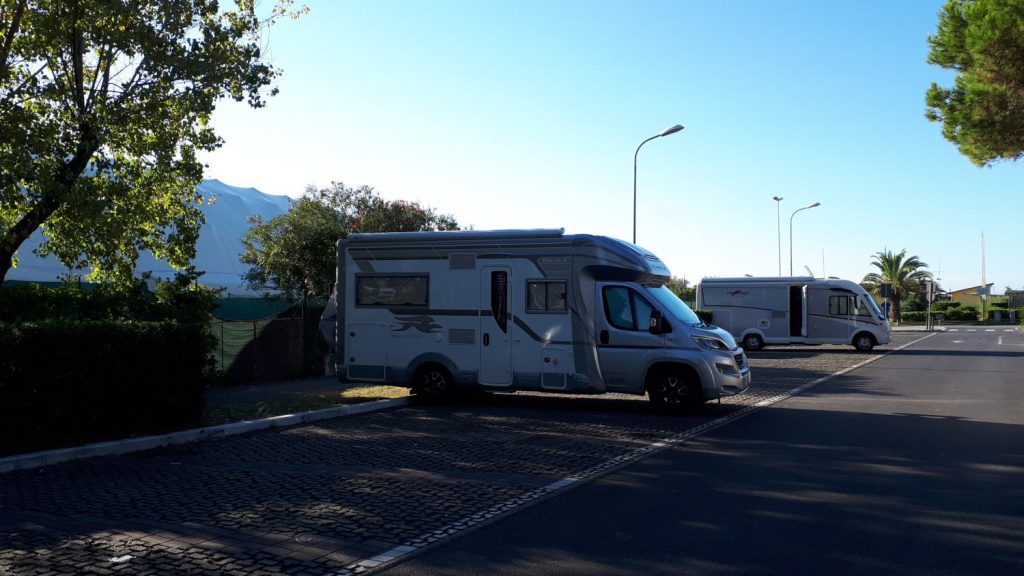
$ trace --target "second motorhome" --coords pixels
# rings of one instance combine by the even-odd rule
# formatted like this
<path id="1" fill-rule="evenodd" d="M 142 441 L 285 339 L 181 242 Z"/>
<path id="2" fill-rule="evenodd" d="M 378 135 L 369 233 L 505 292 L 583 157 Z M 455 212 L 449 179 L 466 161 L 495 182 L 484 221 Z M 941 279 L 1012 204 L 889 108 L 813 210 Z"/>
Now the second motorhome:
<path id="1" fill-rule="evenodd" d="M 870 351 L 875 345 L 889 343 L 890 325 L 869 294 L 856 282 L 835 278 L 791 277 L 739 277 L 735 278 L 704 278 L 698 287 L 697 308 L 713 311 L 712 322 L 728 331 L 748 350 L 756 350 L 767 344 L 849 344 L 862 351 Z"/>
<path id="2" fill-rule="evenodd" d="M 417 393 L 434 397 L 460 387 L 500 391 L 528 390 L 569 393 L 617 392 L 648 395 L 655 404 L 690 405 L 745 391 L 751 379 L 744 352 L 726 331 L 703 324 L 694 312 L 664 285 L 670 278 L 669 270 L 654 254 L 627 242 L 600 236 L 564 234 L 560 229 L 353 234 L 338 243 L 336 346 L 339 379 L 408 385 Z"/>

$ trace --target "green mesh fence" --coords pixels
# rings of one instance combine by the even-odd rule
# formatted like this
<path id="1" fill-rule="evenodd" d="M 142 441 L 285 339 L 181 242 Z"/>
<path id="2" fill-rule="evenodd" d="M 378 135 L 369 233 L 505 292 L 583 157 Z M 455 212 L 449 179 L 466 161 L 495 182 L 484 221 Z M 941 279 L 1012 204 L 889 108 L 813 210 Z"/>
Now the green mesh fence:
<path id="1" fill-rule="evenodd" d="M 218 341 L 214 354 L 218 369 L 224 374 L 228 383 L 235 384 L 249 382 L 286 379 L 317 375 L 323 372 L 323 356 L 327 351 L 318 331 L 318 324 L 322 308 L 308 307 L 304 312 L 298 305 L 287 310 L 277 317 L 258 320 L 245 321 L 213 320 L 212 330 Z"/>

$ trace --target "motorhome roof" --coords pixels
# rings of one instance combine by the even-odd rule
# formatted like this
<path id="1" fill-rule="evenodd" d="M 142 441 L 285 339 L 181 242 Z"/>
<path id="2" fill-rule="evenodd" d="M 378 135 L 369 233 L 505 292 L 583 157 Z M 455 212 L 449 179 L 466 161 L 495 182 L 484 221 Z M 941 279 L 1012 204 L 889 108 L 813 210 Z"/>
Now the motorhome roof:
<path id="1" fill-rule="evenodd" d="M 434 231 L 400 232 L 366 233 L 355 233 L 348 236 L 349 242 L 372 241 L 405 240 L 426 240 L 463 239 L 467 240 L 474 239 L 507 239 L 530 238 L 556 238 L 564 236 L 564 228 L 557 229 L 513 229 L 488 231 L 476 230 Z"/>
<path id="2" fill-rule="evenodd" d="M 623 259 L 622 264 L 629 268 L 642 271 L 652 276 L 668 278 L 671 274 L 664 263 L 653 253 L 637 245 L 611 237 L 585 234 L 565 235 L 563 229 L 517 229 L 486 231 L 478 230 L 406 232 L 364 233 L 351 234 L 343 241 L 354 247 L 380 243 L 386 246 L 404 245 L 408 242 L 423 243 L 446 247 L 450 249 L 470 243 L 513 241 L 508 244 L 527 244 L 532 240 L 560 240 L 567 241 L 578 247 L 591 245 L 614 254 Z"/>
<path id="3" fill-rule="evenodd" d="M 778 282 L 782 283 L 805 282 L 824 279 L 817 279 L 811 276 L 775 277 L 758 277 L 746 276 L 744 277 L 717 277 L 704 278 L 700 281 L 709 283 L 720 282 Z"/>

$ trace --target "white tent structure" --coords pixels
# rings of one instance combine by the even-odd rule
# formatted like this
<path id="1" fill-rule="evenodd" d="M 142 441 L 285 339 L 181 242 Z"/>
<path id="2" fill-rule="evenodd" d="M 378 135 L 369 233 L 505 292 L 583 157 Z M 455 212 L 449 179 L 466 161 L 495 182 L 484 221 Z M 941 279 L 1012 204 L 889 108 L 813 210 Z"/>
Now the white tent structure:
<path id="1" fill-rule="evenodd" d="M 290 205 L 289 197 L 265 194 L 254 188 L 241 188 L 227 185 L 217 180 L 204 180 L 197 188 L 204 198 L 216 197 L 214 204 L 204 204 L 201 208 L 205 218 L 196 247 L 196 256 L 193 262 L 197 270 L 205 272 L 200 281 L 209 286 L 226 288 L 224 296 L 253 297 L 261 295 L 246 289 L 243 276 L 249 267 L 238 260 L 242 252 L 241 239 L 250 227 L 249 216 L 259 216 L 266 220 L 287 212 Z M 7 276 L 8 280 L 40 282 L 56 282 L 71 271 L 54 257 L 40 258 L 32 252 L 43 240 L 42 233 L 38 230 L 19 248 L 18 255 L 20 261 L 17 267 L 10 270 Z M 143 252 L 137 262 L 137 273 L 151 272 L 153 278 L 170 279 L 177 273 L 165 262 L 155 259 L 149 252 Z"/>

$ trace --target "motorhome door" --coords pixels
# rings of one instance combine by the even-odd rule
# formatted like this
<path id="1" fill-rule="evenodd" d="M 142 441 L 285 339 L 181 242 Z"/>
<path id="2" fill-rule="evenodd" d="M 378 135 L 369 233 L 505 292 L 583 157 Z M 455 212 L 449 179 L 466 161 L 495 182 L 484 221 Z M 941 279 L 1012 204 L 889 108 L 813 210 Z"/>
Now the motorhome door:
<path id="1" fill-rule="evenodd" d="M 644 370 L 653 362 L 664 356 L 665 339 L 663 335 L 649 333 L 651 314 L 655 307 L 648 298 L 633 286 L 611 283 L 598 283 L 597 290 L 598 311 L 597 316 L 599 363 L 608 390 L 642 391 Z"/>
<path id="2" fill-rule="evenodd" d="M 512 296 L 511 283 L 511 268 L 488 266 L 482 268 L 480 282 L 481 298 L 480 331 L 481 337 L 479 383 L 490 385 L 511 385 L 513 379 L 512 362 L 512 339 L 510 333 L 513 326 L 510 300 Z"/>
<path id="3" fill-rule="evenodd" d="M 791 285 L 789 288 L 789 311 L 790 337 L 806 337 L 807 333 L 807 289 L 806 285 Z"/>

